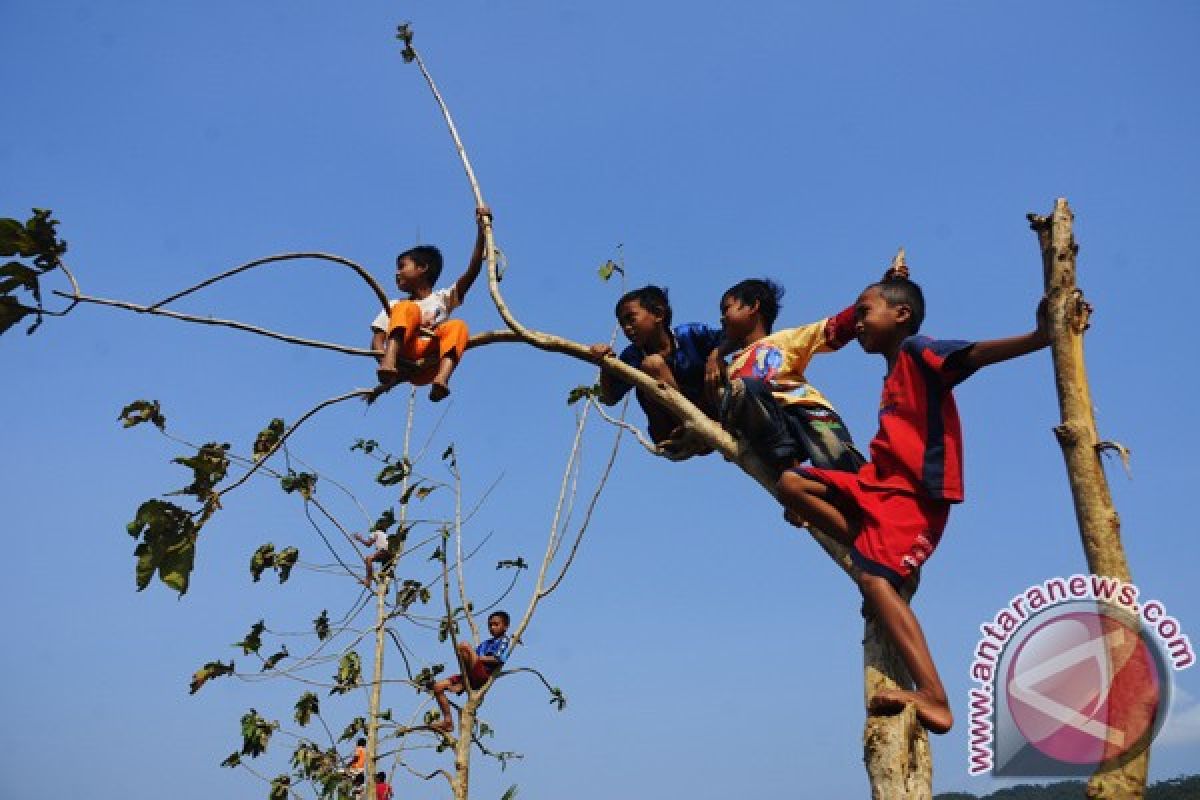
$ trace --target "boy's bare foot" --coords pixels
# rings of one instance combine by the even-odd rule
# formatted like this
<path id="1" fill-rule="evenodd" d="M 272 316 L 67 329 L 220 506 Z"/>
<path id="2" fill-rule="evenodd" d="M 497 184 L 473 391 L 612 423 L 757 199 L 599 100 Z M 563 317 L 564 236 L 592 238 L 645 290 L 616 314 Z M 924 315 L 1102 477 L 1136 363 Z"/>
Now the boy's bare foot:
<path id="1" fill-rule="evenodd" d="M 806 526 L 806 521 L 797 512 L 785 508 L 784 515 L 785 520 L 794 526 L 802 528 Z"/>
<path id="2" fill-rule="evenodd" d="M 868 713 L 876 715 L 894 715 L 902 712 L 910 703 L 914 705 L 917 718 L 926 729 L 935 734 L 943 734 L 949 731 L 953 724 L 953 715 L 948 705 L 944 702 L 936 701 L 920 692 L 892 689 L 879 691 L 868 702 Z"/>
<path id="3" fill-rule="evenodd" d="M 431 385 L 429 395 L 430 400 L 433 402 L 439 402 L 450 394 L 450 388 L 446 384 L 434 381 Z"/>
<path id="4" fill-rule="evenodd" d="M 399 380 L 399 371 L 394 368 L 380 366 L 376 372 L 378 382 L 381 386 L 388 387 L 395 385 Z"/>
<path id="5" fill-rule="evenodd" d="M 449 733 L 453 731 L 453 724 L 451 720 L 445 719 L 433 722 L 431 727 L 440 732 L 445 733 Z"/>

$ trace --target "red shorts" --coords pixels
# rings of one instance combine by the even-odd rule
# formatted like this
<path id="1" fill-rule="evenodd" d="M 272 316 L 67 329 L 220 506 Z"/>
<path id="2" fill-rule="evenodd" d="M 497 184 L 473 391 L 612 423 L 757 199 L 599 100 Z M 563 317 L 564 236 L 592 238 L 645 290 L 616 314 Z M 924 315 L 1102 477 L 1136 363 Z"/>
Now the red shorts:
<path id="1" fill-rule="evenodd" d="M 471 689 L 477 689 L 483 686 L 492 674 L 486 664 L 480 661 L 475 661 L 469 674 L 470 681 L 469 681 Z M 455 674 L 448 679 L 461 683 L 462 679 L 462 674 Z"/>
<path id="2" fill-rule="evenodd" d="M 866 572 L 884 577 L 897 585 L 927 560 L 938 544 L 947 522 L 950 503 L 920 496 L 898 489 L 862 485 L 856 473 L 809 467 L 798 467 L 794 472 L 825 484 L 839 496 L 834 499 L 835 504 L 847 503 L 856 507 L 861 516 L 861 522 L 850 553 L 854 563 Z"/>

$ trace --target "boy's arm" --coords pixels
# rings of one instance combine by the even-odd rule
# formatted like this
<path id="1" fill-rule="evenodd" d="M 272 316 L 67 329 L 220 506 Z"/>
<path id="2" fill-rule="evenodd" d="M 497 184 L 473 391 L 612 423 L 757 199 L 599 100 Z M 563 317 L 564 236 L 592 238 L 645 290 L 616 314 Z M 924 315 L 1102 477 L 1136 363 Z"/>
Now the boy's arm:
<path id="1" fill-rule="evenodd" d="M 620 390 L 625 384 L 620 384 L 605 371 L 601 370 L 599 379 L 600 395 L 598 399 L 605 405 L 610 406 L 620 401 L 626 392 Z M 605 343 L 597 343 L 588 347 L 596 363 L 600 363 L 603 359 L 617 356 L 611 346 Z"/>
<path id="2" fill-rule="evenodd" d="M 1044 299 L 1039 304 L 1036 315 L 1037 325 L 1034 331 L 1011 337 L 977 342 L 951 357 L 957 361 L 959 366 L 969 371 L 974 371 L 986 366 L 1032 353 L 1049 345 L 1050 337 Z"/>
<path id="3" fill-rule="evenodd" d="M 383 351 L 385 348 L 387 337 L 386 332 L 373 328 L 372 329 L 372 335 L 370 349 L 377 351 Z M 376 356 L 377 360 L 380 360 L 381 356 Z"/>
<path id="4" fill-rule="evenodd" d="M 471 258 L 465 271 L 455 284 L 455 291 L 459 304 L 463 302 L 467 293 L 479 275 L 482 267 L 484 250 L 486 242 L 485 235 L 485 220 L 491 220 L 492 214 L 489 208 L 484 205 L 476 209 L 477 237 Z"/>

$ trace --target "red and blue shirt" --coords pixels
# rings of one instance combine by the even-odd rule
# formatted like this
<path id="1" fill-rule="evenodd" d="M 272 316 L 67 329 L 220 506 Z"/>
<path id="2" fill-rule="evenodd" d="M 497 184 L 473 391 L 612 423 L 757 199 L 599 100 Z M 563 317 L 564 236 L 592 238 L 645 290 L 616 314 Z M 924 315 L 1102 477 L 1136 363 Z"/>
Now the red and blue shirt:
<path id="1" fill-rule="evenodd" d="M 865 485 L 905 490 L 937 500 L 954 503 L 963 501 L 962 433 L 952 388 L 972 374 L 953 355 L 973 346 L 971 341 L 939 340 L 914 335 L 904 340 L 891 370 L 885 378 L 879 413 L 879 430 L 870 444 L 870 460 L 858 474 Z"/>

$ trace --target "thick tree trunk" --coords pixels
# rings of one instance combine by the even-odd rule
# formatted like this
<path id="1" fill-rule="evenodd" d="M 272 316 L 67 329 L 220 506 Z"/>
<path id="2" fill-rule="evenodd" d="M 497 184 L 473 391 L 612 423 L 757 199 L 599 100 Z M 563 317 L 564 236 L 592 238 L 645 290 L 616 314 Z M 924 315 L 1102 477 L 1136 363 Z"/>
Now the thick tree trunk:
<path id="1" fill-rule="evenodd" d="M 1115 510 L 1101 459 L 1101 441 L 1097 433 L 1083 353 L 1083 334 L 1091 311 L 1076 284 L 1076 256 L 1078 249 L 1073 236 L 1073 214 L 1065 198 L 1059 198 L 1050 217 L 1029 214 L 1031 226 L 1038 236 L 1043 261 L 1047 306 L 1051 330 L 1053 362 L 1062 420 L 1054 431 L 1062 449 L 1087 563 L 1091 573 L 1112 576 L 1129 583 L 1131 578 L 1120 537 L 1120 520 Z M 1149 757 L 1149 749 L 1125 764 L 1095 774 L 1088 783 L 1088 798 L 1123 800 L 1144 797 Z"/>

